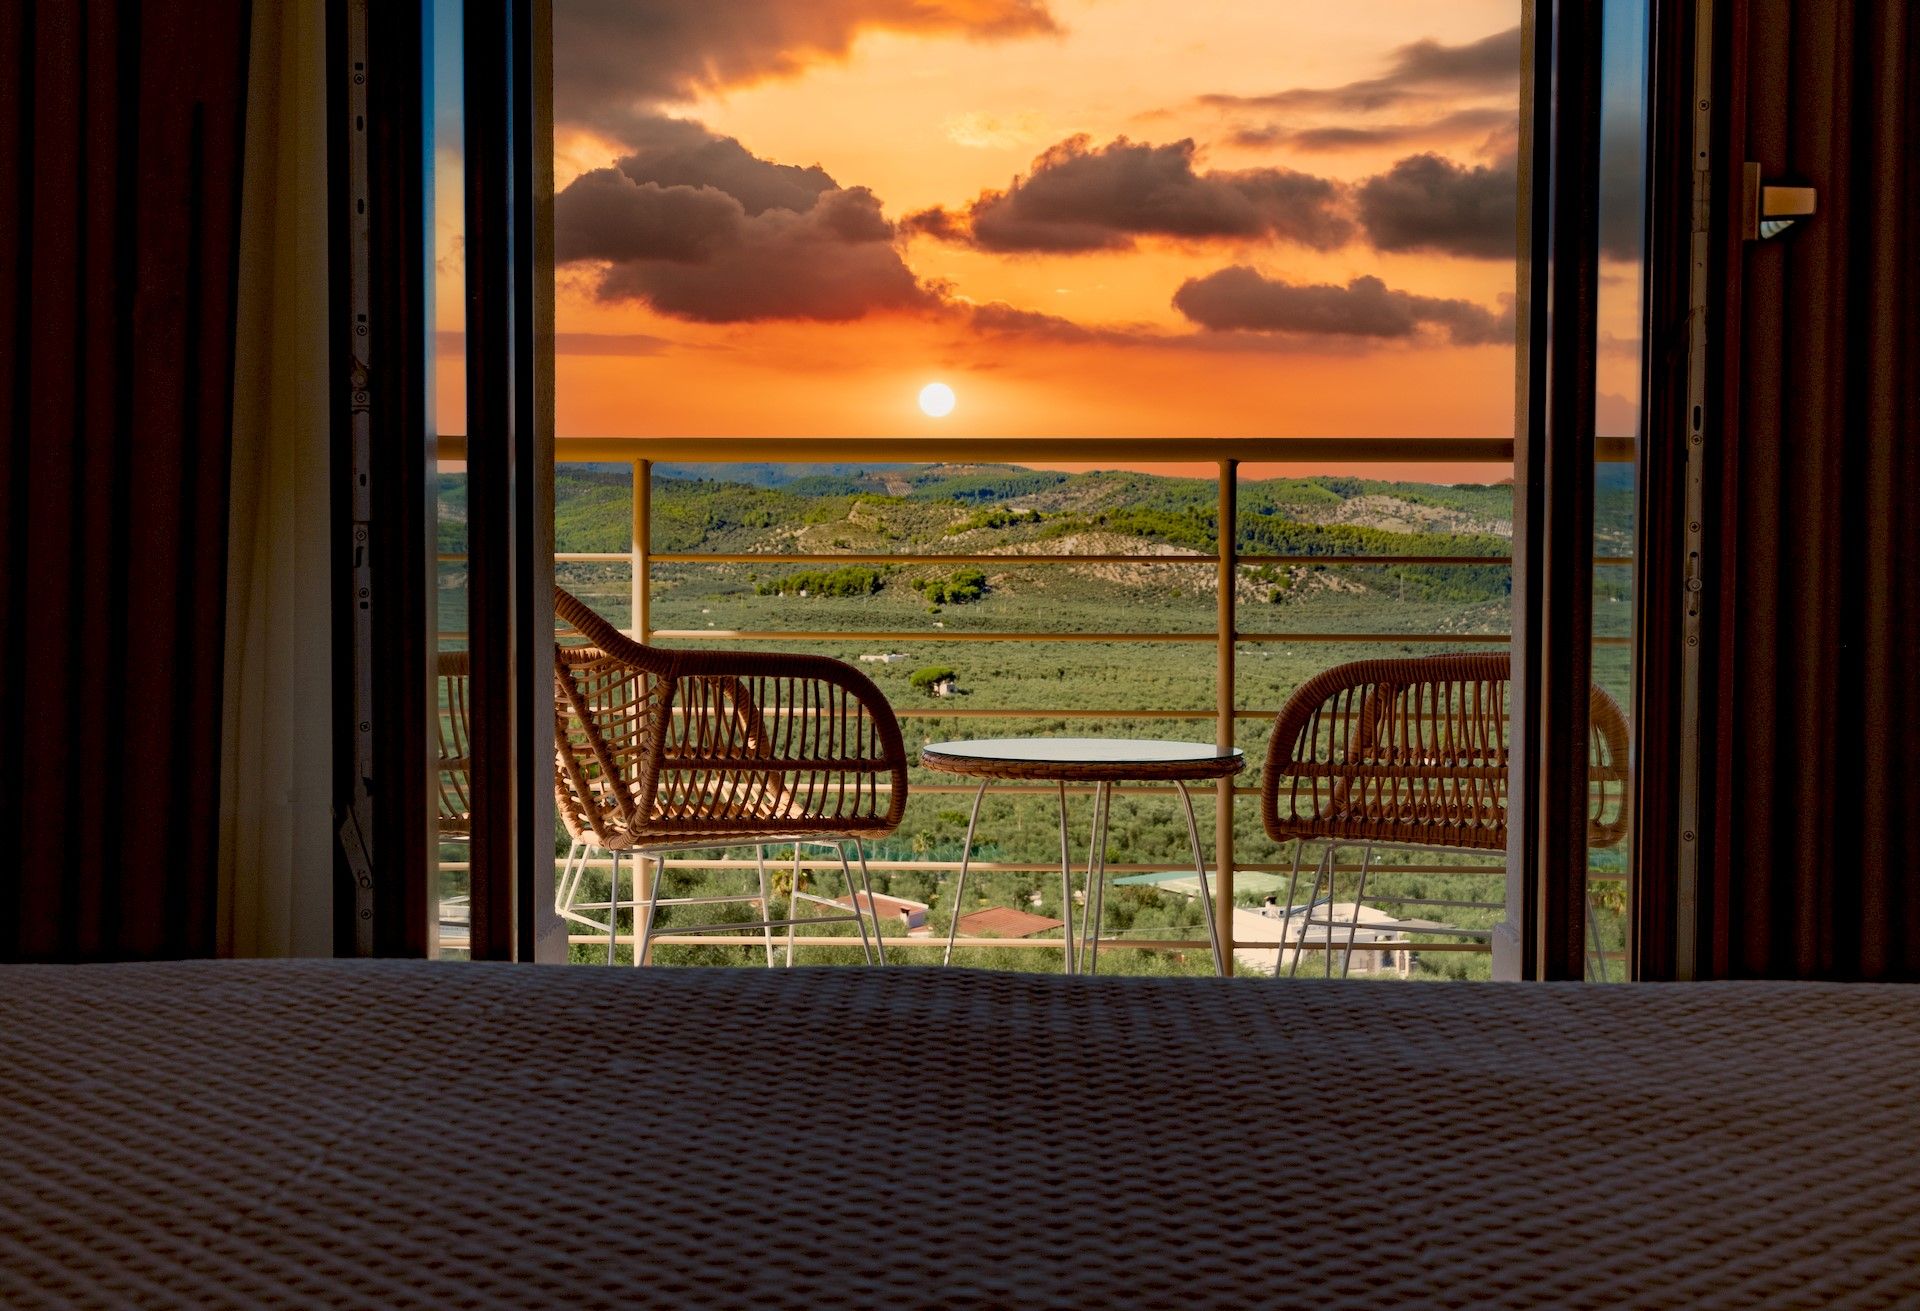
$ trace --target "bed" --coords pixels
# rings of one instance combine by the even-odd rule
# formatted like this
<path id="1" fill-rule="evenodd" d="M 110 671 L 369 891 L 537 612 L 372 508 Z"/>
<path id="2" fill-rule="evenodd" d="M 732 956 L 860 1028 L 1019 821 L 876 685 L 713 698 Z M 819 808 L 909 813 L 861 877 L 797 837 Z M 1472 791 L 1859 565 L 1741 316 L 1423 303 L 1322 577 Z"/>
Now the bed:
<path id="1" fill-rule="evenodd" d="M 404 962 L 210 962 L 0 969 L 0 1306 L 263 1307 L 1237 1308 L 1242 1307 L 1920 1307 L 1920 992 L 1889 986 L 1765 984 L 1618 987 L 1097 979 L 906 969 L 644 971 Z"/>

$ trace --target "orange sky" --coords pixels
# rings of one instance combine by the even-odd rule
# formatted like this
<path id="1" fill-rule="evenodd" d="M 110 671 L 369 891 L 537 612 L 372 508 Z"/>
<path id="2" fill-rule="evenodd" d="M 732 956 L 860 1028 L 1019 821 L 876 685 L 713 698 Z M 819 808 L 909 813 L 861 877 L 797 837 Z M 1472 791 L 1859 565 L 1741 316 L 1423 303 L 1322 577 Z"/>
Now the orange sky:
<path id="1" fill-rule="evenodd" d="M 1472 183 L 1512 163 L 1512 82 L 1467 67 L 1474 48 L 1517 24 L 1516 0 L 569 0 L 556 8 L 556 182 L 560 190 L 558 429 L 561 435 L 1507 436 L 1512 431 L 1513 351 L 1501 323 L 1514 282 L 1509 245 L 1456 218 L 1452 193 L 1424 196 L 1386 187 L 1409 158 L 1432 152 L 1441 182 Z M 458 331 L 457 157 L 439 156 L 441 328 Z M 732 150 L 737 171 L 819 166 L 793 210 L 705 172 L 712 150 Z M 443 431 L 458 431 L 463 410 L 458 355 L 443 351 L 438 414 Z M 922 415 L 915 399 L 924 383 L 948 382 L 959 397 L 952 415 Z M 695 145 L 733 137 L 738 147 L 711 147 L 705 164 L 659 153 L 668 129 Z M 694 220 L 711 211 L 739 237 L 709 240 Z M 1287 187 L 1324 187 L 1328 199 L 1294 204 Z M 822 218 L 830 202 L 848 206 L 846 222 Z"/>

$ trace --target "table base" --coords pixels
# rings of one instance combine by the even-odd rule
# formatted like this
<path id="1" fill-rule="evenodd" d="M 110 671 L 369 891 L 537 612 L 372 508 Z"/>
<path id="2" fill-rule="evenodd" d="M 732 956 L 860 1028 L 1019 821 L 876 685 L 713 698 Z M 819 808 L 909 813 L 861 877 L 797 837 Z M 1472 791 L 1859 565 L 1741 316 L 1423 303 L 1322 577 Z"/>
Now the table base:
<path id="1" fill-rule="evenodd" d="M 1113 781 L 1096 782 L 1086 881 L 1086 902 L 1080 937 L 1076 940 L 1073 917 L 1073 866 L 1068 832 L 1066 782 L 1058 779 L 1063 935 L 1063 973 L 1096 973 L 1106 885 L 1105 854 Z M 1210 948 L 1217 973 L 1224 978 L 1227 972 L 1192 798 L 1185 780 L 1172 780 L 1183 802 Z M 990 781 L 982 779 L 972 801 L 956 886 L 943 965 L 951 965 L 979 812 Z"/>

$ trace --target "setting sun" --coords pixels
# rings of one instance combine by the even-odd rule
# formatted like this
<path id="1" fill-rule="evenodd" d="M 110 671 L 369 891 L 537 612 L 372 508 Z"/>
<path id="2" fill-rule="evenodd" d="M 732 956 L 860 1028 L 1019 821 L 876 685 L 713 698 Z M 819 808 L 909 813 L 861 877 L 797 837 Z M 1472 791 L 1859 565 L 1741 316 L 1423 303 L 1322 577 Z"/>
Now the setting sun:
<path id="1" fill-rule="evenodd" d="M 929 384 L 920 391 L 918 400 L 919 406 L 923 413 L 929 417 L 938 418 L 944 417 L 952 412 L 956 403 L 956 397 L 953 389 L 944 383 L 936 382 Z"/>

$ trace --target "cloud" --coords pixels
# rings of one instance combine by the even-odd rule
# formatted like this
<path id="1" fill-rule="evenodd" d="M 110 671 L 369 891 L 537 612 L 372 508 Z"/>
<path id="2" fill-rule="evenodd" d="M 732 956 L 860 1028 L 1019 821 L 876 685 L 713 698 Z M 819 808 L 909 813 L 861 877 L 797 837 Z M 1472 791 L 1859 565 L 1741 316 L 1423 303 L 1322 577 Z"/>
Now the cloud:
<path id="1" fill-rule="evenodd" d="M 1123 137 L 1097 148 L 1084 134 L 1050 147 L 1007 190 L 984 192 L 959 213 L 938 207 L 909 216 L 903 226 L 926 235 L 998 252 L 1078 252 L 1127 249 L 1142 235 L 1187 240 L 1277 238 L 1323 250 L 1348 241 L 1353 227 L 1342 211 L 1340 187 L 1327 180 L 1280 168 L 1199 173 L 1194 169 L 1197 147 L 1191 139 L 1160 145 L 1132 142 Z"/>
<path id="2" fill-rule="evenodd" d="M 1376 276 L 1355 277 L 1345 287 L 1329 284 L 1295 284 L 1267 277 L 1248 266 L 1233 266 L 1183 284 L 1173 297 L 1174 308 L 1203 328 L 1215 332 L 1245 332 L 1381 340 L 1413 339 L 1426 327 L 1441 329 L 1455 345 L 1489 344 L 1512 340 L 1511 313 L 1498 314 L 1467 300 L 1422 296 L 1389 288 Z"/>
<path id="3" fill-rule="evenodd" d="M 1297 88 L 1261 95 L 1205 95 L 1198 102 L 1212 107 L 1372 112 L 1396 106 L 1464 95 L 1517 95 L 1521 60 L 1520 31 L 1517 26 L 1462 45 L 1450 46 L 1428 38 L 1400 47 L 1394 53 L 1388 70 L 1383 76 L 1326 88 Z"/>
<path id="4" fill-rule="evenodd" d="M 1337 125 L 1292 129 L 1276 124 L 1239 127 L 1228 138 L 1236 145 L 1255 148 L 1285 145 L 1306 153 L 1372 148 L 1392 148 L 1451 142 L 1478 135 L 1510 149 L 1518 127 L 1516 108 L 1509 106 L 1465 107 L 1424 122 L 1403 122 L 1357 125 Z"/>
<path id="5" fill-rule="evenodd" d="M 776 164 L 752 155 L 737 140 L 712 133 L 695 122 L 657 117 L 636 123 L 638 147 L 611 166 L 582 173 L 555 200 L 555 263 L 601 265 L 590 293 L 602 301 L 641 300 L 665 315 L 712 323 L 783 319 L 847 321 L 878 311 L 937 307 L 942 290 L 922 283 L 903 262 L 878 199 L 866 187 L 842 187 L 823 168 Z"/>
<path id="6" fill-rule="evenodd" d="M 1515 256 L 1517 183 L 1514 157 L 1510 154 L 1487 165 L 1465 166 L 1431 153 L 1403 158 L 1384 174 L 1369 178 L 1355 188 L 1356 209 L 1370 242 L 1380 251 L 1425 251 L 1455 256 L 1512 260 Z"/>
<path id="7" fill-rule="evenodd" d="M 1099 344 L 1125 346 L 1183 344 L 1189 338 L 1157 332 L 1142 325 L 1120 324 L 1089 326 L 1060 316 L 1022 309 L 1000 301 L 964 305 L 967 323 L 976 332 L 986 336 L 1017 337 L 1071 344 Z"/>
<path id="8" fill-rule="evenodd" d="M 739 232 L 749 217 L 738 200 L 717 188 L 637 183 L 616 167 L 585 172 L 555 198 L 556 263 L 593 259 L 618 263 L 643 260 L 694 262 L 708 260 L 739 239 Z"/>
<path id="9" fill-rule="evenodd" d="M 556 259 L 565 262 L 592 260 L 606 264 L 593 293 L 603 301 L 638 300 L 667 315 L 700 322 L 725 323 L 779 319 L 847 322 L 877 311 L 931 308 L 939 303 L 939 291 L 921 283 L 901 259 L 877 199 L 865 187 L 823 191 L 805 211 L 774 207 L 750 215 L 738 199 L 715 188 L 636 182 L 619 169 L 601 169 L 579 177 L 556 200 Z"/>
<path id="10" fill-rule="evenodd" d="M 555 116 L 562 123 L 591 127 L 626 142 L 634 123 L 664 104 L 681 103 L 713 91 L 796 74 L 811 65 L 845 58 L 862 31 L 878 30 L 998 39 L 1052 34 L 1060 30 L 1045 0 L 721 0 L 568 0 L 554 7 Z"/>
<path id="11" fill-rule="evenodd" d="M 1515 154 L 1509 150 L 1485 164 L 1466 165 L 1429 152 L 1398 160 L 1387 172 L 1364 179 L 1352 189 L 1355 212 L 1366 238 L 1376 249 L 1389 252 L 1426 252 L 1465 258 L 1513 260 L 1517 246 L 1517 179 Z M 1643 158 L 1630 146 L 1602 158 L 1599 186 L 1599 241 L 1602 254 L 1614 260 L 1638 260 L 1642 244 L 1644 189 Z M 1614 136 L 1631 142 L 1633 136 L 1623 127 Z"/>
<path id="12" fill-rule="evenodd" d="M 633 152 L 617 160 L 614 167 L 637 183 L 655 183 L 662 186 L 712 187 L 737 199 L 750 216 L 775 207 L 804 213 L 822 193 L 835 189 L 836 181 L 821 167 L 779 164 L 753 156 L 737 139 L 716 135 L 697 122 L 655 115 L 636 119 L 629 140 Z"/>

